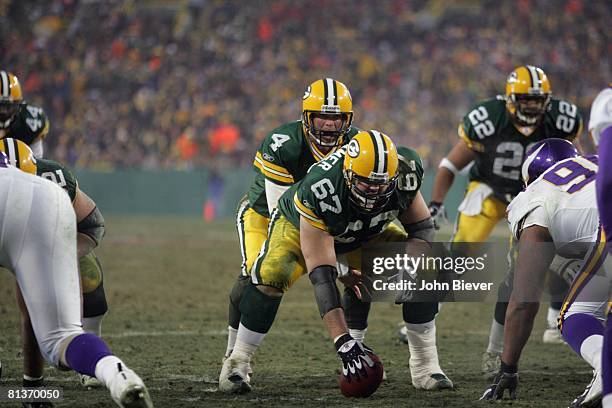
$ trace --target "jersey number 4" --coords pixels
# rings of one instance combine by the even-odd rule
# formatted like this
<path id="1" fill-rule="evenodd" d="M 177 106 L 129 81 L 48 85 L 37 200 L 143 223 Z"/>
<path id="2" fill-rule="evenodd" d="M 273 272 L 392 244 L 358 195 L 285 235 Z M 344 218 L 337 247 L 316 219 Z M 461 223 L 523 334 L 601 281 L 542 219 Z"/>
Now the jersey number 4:
<path id="1" fill-rule="evenodd" d="M 273 141 L 273 142 L 270 146 L 271 149 L 275 152 L 281 147 L 283 143 L 290 139 L 290 136 L 283 134 L 273 134 L 271 137 Z"/>

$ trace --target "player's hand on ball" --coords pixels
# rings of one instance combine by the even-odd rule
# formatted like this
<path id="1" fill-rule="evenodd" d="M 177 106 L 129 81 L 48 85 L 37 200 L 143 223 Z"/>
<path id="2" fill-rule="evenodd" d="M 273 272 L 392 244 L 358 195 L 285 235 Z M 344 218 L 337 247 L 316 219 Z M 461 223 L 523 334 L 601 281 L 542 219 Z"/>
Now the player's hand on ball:
<path id="1" fill-rule="evenodd" d="M 355 340 L 348 334 L 344 334 L 335 343 L 338 354 L 342 361 L 342 372 L 340 375 L 340 382 L 341 392 L 348 397 L 368 397 L 376 391 L 382 381 L 383 371 L 383 366 L 379 359 L 373 352 L 373 351 L 362 343 Z"/>
<path id="2" fill-rule="evenodd" d="M 429 203 L 428 208 L 430 212 L 432 219 L 434 223 L 434 228 L 439 231 L 441 224 L 448 222 L 448 220 L 444 206 L 442 203 L 432 201 Z"/>
<path id="3" fill-rule="evenodd" d="M 508 366 L 502 363 L 502 367 L 495 377 L 492 384 L 485 391 L 480 400 L 501 400 L 503 397 L 506 390 L 508 390 L 509 397 L 513 400 L 516 399 L 516 395 L 518 384 L 518 373 L 515 367 L 508 369 Z"/>

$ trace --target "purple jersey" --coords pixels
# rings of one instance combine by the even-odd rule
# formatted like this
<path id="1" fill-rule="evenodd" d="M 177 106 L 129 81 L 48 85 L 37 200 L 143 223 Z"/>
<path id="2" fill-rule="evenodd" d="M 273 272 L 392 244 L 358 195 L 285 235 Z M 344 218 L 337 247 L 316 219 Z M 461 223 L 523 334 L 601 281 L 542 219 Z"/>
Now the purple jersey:
<path id="1" fill-rule="evenodd" d="M 608 126 L 600 135 L 599 154 L 599 170 L 597 178 L 597 201 L 600 214 L 600 218 L 608 241 L 612 241 L 612 126 Z"/>

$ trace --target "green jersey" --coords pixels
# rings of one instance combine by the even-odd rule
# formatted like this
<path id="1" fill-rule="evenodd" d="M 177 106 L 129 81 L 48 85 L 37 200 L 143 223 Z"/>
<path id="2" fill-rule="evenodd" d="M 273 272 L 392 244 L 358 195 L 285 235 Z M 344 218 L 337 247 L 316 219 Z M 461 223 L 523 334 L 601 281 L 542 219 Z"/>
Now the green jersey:
<path id="1" fill-rule="evenodd" d="M 303 129 L 302 121 L 295 121 L 278 127 L 268 134 L 259 147 L 253 164 L 256 176 L 247 194 L 251 208 L 262 216 L 269 217 L 268 207 L 265 189 L 265 183 L 266 179 L 276 184 L 289 186 L 303 179 L 310 167 L 326 156 L 308 141 Z M 352 126 L 343 139 L 344 145 L 360 130 Z"/>
<path id="2" fill-rule="evenodd" d="M 344 253 L 354 250 L 373 237 L 379 234 L 404 210 L 410 206 L 420 188 L 424 173 L 421 159 L 413 149 L 398 147 L 399 165 L 398 187 L 384 207 L 376 213 L 363 213 L 351 203 L 349 196 L 350 192 L 343 173 L 343 164 L 346 147 L 343 147 L 336 152 L 312 167 L 304 179 L 294 185 L 281 196 L 278 204 L 279 212 L 283 215 L 298 229 L 300 224 L 300 217 L 304 217 L 310 224 L 327 232 L 334 237 L 336 253 Z"/>
<path id="3" fill-rule="evenodd" d="M 78 183 L 72 172 L 67 168 L 58 162 L 52 160 L 40 158 L 36 160 L 37 168 L 37 175 L 50 180 L 62 187 L 68 194 L 71 200 L 74 201 L 78 187 Z"/>
<path id="4" fill-rule="evenodd" d="M 45 113 L 42 108 L 27 104 L 24 105 L 19 111 L 15 117 L 9 125 L 7 129 L 0 129 L 0 139 L 8 137 L 20 140 L 30 145 L 36 141 L 45 137 L 49 128 L 49 122 Z"/>
<path id="5" fill-rule="evenodd" d="M 470 181 L 479 181 L 491 186 L 494 196 L 508 204 L 523 188 L 523 183 L 521 177 L 521 168 L 527 149 L 533 144 L 547 138 L 560 138 L 572 140 L 582 131 L 582 118 L 576 106 L 564 100 L 552 99 L 545 114 L 537 128 L 527 137 L 515 127 L 511 115 L 507 110 L 505 98 L 499 95 L 497 98 L 484 101 L 475 106 L 464 118 L 459 127 L 459 135 L 476 154 L 475 162 L 470 171 Z"/>

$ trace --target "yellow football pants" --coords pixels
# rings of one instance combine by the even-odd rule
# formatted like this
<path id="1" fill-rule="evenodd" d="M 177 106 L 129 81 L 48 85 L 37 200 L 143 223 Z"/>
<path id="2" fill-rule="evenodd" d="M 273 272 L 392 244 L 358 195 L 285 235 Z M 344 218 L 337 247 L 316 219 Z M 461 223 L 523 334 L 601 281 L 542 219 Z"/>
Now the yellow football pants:
<path id="1" fill-rule="evenodd" d="M 482 208 L 481 213 L 473 216 L 466 215 L 461 213 L 458 214 L 453 237 L 451 242 L 485 242 L 495 226 L 501 219 L 505 217 L 506 205 L 498 199 L 492 196 L 488 196 L 482 203 Z M 469 183 L 466 195 L 476 188 L 481 182 L 473 181 Z"/>
<path id="2" fill-rule="evenodd" d="M 239 241 L 242 259 L 241 272 L 241 276 L 249 276 L 253 264 L 261 248 L 267 237 L 269 221 L 269 218 L 263 216 L 256 212 L 248 205 L 248 201 L 244 200 L 240 205 L 237 213 L 236 224 L 239 237 Z"/>
<path id="3" fill-rule="evenodd" d="M 299 230 L 282 215 L 276 214 L 271 221 L 270 234 L 253 266 L 251 277 L 254 284 L 270 286 L 285 292 L 303 275 L 307 273 L 304 259 L 301 251 Z M 366 244 L 375 244 L 383 242 L 399 242 L 407 240 L 407 235 L 401 228 L 394 224 L 390 225 L 380 234 L 369 240 Z M 349 265 L 358 269 L 361 267 L 361 247 L 347 254 Z"/>

